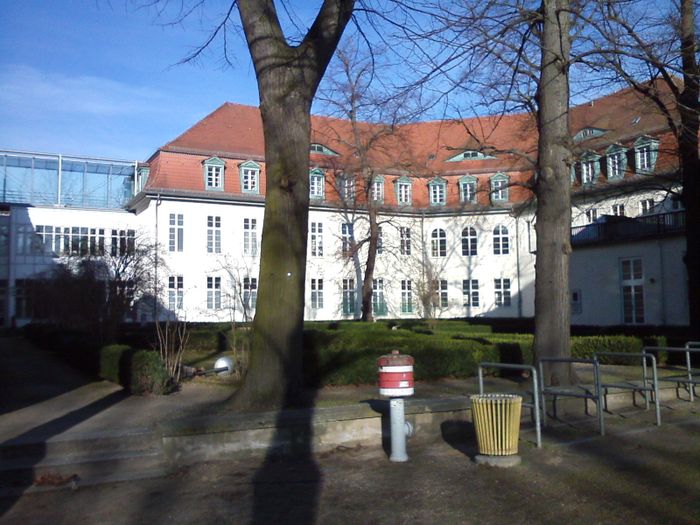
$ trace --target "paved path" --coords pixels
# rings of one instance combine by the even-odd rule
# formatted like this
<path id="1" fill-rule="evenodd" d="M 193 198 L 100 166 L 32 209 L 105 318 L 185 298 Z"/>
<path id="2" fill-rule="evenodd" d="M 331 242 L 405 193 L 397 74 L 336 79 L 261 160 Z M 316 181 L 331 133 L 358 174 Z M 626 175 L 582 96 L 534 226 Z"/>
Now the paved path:
<path id="1" fill-rule="evenodd" d="M 521 445 L 522 465 L 508 470 L 475 465 L 470 459 L 474 452 L 473 438 L 452 442 L 441 441 L 420 447 L 409 444 L 410 462 L 392 465 L 379 447 L 344 449 L 320 456 L 275 457 L 202 463 L 163 478 L 25 495 L 1 519 L 7 525 L 55 523 L 74 524 L 184 524 L 188 523 L 275 524 L 486 524 L 585 525 L 596 524 L 697 525 L 700 521 L 700 405 L 679 402 L 664 411 L 665 424 L 657 429 L 644 415 L 610 418 L 610 435 L 603 438 L 588 432 L 585 438 L 573 442 L 550 435 L 542 450 Z"/>
<path id="2" fill-rule="evenodd" d="M 158 421 L 194 412 L 200 413 L 230 396 L 230 389 L 221 386 L 196 383 L 185 384 L 181 391 L 167 396 L 130 396 L 118 385 L 105 381 L 96 381 L 68 366 L 50 353 L 41 350 L 19 337 L 0 337 L 0 444 L 17 439 L 36 440 L 60 436 L 113 433 L 152 427 Z"/>

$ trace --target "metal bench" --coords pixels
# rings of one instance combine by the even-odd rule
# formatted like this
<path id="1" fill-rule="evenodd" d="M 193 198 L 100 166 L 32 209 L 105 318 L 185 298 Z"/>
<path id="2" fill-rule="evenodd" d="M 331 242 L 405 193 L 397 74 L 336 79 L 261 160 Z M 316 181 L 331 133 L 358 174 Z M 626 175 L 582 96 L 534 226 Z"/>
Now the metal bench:
<path id="1" fill-rule="evenodd" d="M 657 426 L 661 426 L 660 406 L 658 392 L 658 379 L 656 362 L 656 358 L 649 352 L 636 353 L 614 352 L 596 352 L 595 357 L 599 362 L 601 357 L 614 357 L 620 359 L 640 359 L 641 363 L 642 374 L 641 381 L 624 380 L 620 382 L 610 383 L 602 381 L 600 385 L 603 391 L 604 406 L 604 410 L 608 411 L 607 396 L 610 389 L 625 390 L 631 390 L 633 394 L 633 404 L 634 402 L 634 393 L 639 392 L 644 397 L 645 403 L 645 409 L 648 410 L 650 402 L 649 397 L 652 396 L 655 405 L 656 419 Z M 650 380 L 648 373 L 647 361 L 651 362 L 652 375 Z"/>
<path id="2" fill-rule="evenodd" d="M 506 392 L 518 395 L 528 394 L 532 394 L 532 402 L 526 402 L 523 400 L 522 406 L 532 409 L 530 413 L 534 413 L 534 418 L 536 433 L 536 444 L 537 448 L 541 448 L 540 402 L 538 387 L 538 375 L 535 366 L 501 363 L 484 362 L 479 364 L 478 368 L 479 394 L 484 394 L 484 368 L 499 369 L 530 371 L 530 378 L 532 382 L 532 392 L 528 391 L 520 391 Z"/>
<path id="3" fill-rule="evenodd" d="M 657 352 L 678 353 L 683 353 L 685 356 L 685 367 L 678 366 L 666 365 L 662 369 L 674 371 L 681 373 L 659 377 L 659 381 L 676 383 L 676 396 L 680 398 L 679 391 L 682 385 L 689 395 L 689 401 L 693 402 L 695 398 L 695 386 L 700 384 L 700 368 L 693 367 L 691 357 L 693 355 L 700 355 L 700 342 L 695 342 L 691 341 L 686 343 L 685 347 L 646 347 L 642 350 L 647 353 Z"/>
<path id="4" fill-rule="evenodd" d="M 552 396 L 553 400 L 553 415 L 556 419 L 556 402 L 558 397 L 566 397 L 581 398 L 585 400 L 585 412 L 588 416 L 588 399 L 592 400 L 596 405 L 599 433 L 604 436 L 605 432 L 603 412 L 601 403 L 602 399 L 600 381 L 599 364 L 596 359 L 545 357 L 538 360 L 541 402 L 544 427 L 547 425 L 547 417 L 545 401 L 545 396 Z M 557 386 L 551 385 L 545 385 L 544 374 L 544 363 L 555 363 L 584 364 L 591 365 L 593 369 L 594 382 L 593 386 L 583 385 Z"/>

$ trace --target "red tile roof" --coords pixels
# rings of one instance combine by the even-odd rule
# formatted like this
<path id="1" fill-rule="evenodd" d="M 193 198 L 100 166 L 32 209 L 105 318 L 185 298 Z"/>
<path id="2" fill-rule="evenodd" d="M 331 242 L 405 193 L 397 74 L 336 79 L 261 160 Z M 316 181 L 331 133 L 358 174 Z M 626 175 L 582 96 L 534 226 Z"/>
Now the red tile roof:
<path id="1" fill-rule="evenodd" d="M 479 205 L 488 206 L 489 177 L 498 172 L 506 172 L 513 182 L 525 182 L 531 177 L 537 148 L 537 132 L 533 118 L 528 113 L 455 120 L 420 122 L 391 127 L 381 124 L 357 123 L 356 128 L 361 144 L 372 144 L 367 149 L 367 160 L 376 173 L 385 176 L 385 205 L 396 205 L 393 182 L 401 175 L 408 175 L 416 179 L 413 185 L 413 205 L 419 207 L 428 205 L 427 182 L 437 175 L 448 181 L 448 205 L 459 205 L 458 180 L 466 174 L 478 177 Z M 258 161 L 262 166 L 260 186 L 264 190 L 264 140 L 260 113 L 257 107 L 226 103 L 157 151 L 150 160 L 151 172 L 147 187 L 196 191 L 204 191 L 203 161 L 216 155 L 226 162 L 225 193 L 241 193 L 237 166 L 248 159 Z M 570 109 L 572 136 L 585 127 L 605 130 L 605 134 L 582 141 L 576 145 L 581 151 L 590 150 L 603 154 L 608 144 L 619 143 L 629 148 L 637 137 L 647 134 L 662 138 L 657 169 L 672 170 L 675 165 L 675 141 L 669 132 L 666 120 L 653 103 L 628 88 Z M 351 121 L 312 115 L 311 143 L 321 143 L 340 155 L 336 156 L 310 153 L 310 165 L 324 168 L 329 183 L 338 173 L 352 171 L 359 163 Z M 454 162 L 448 160 L 464 150 L 481 150 L 495 157 Z M 522 185 L 510 188 L 510 202 L 525 201 L 531 194 Z M 331 200 L 338 195 L 327 185 L 326 198 Z"/>

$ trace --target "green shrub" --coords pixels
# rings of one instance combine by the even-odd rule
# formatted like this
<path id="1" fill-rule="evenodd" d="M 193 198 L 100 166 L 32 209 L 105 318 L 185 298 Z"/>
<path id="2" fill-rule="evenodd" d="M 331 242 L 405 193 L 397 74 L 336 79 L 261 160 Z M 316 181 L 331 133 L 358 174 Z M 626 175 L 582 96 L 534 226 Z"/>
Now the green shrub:
<path id="1" fill-rule="evenodd" d="M 99 370 L 98 374 L 100 378 L 120 384 L 125 385 L 129 384 L 128 372 L 129 372 L 132 350 L 131 346 L 114 344 L 103 347 L 99 350 Z"/>
<path id="2" fill-rule="evenodd" d="M 153 351 L 141 350 L 134 353 L 131 360 L 131 379 L 129 387 L 131 392 L 137 394 L 151 393 L 156 394 L 166 394 L 173 390 L 171 379 L 168 374 L 158 353 Z"/>
<path id="3" fill-rule="evenodd" d="M 619 335 L 617 336 L 597 336 L 573 337 L 571 341 L 571 351 L 572 357 L 581 358 L 592 358 L 596 353 L 603 352 L 638 353 L 642 351 L 643 343 L 641 339 L 636 337 Z M 599 361 L 604 364 L 629 364 L 629 359 L 603 356 Z"/>

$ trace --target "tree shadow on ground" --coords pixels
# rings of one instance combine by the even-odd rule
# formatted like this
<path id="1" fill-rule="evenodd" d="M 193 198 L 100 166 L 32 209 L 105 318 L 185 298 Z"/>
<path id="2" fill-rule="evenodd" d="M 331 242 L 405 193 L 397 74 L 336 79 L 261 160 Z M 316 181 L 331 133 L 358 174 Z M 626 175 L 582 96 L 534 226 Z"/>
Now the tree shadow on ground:
<path id="1" fill-rule="evenodd" d="M 4 484 L 9 482 L 15 495 L 11 495 L 0 499 L 0 517 L 9 511 L 25 490 L 33 485 L 35 481 L 35 471 L 29 465 L 36 466 L 46 455 L 46 441 L 50 438 L 64 432 L 110 407 L 124 400 L 129 395 L 123 391 L 116 391 L 85 406 L 42 424 L 18 436 L 0 444 L 4 461 L 15 454 L 19 455 L 24 461 L 21 469 L 16 471 L 11 479 L 6 479 Z M 10 473 L 6 472 L 6 476 L 10 477 Z"/>

